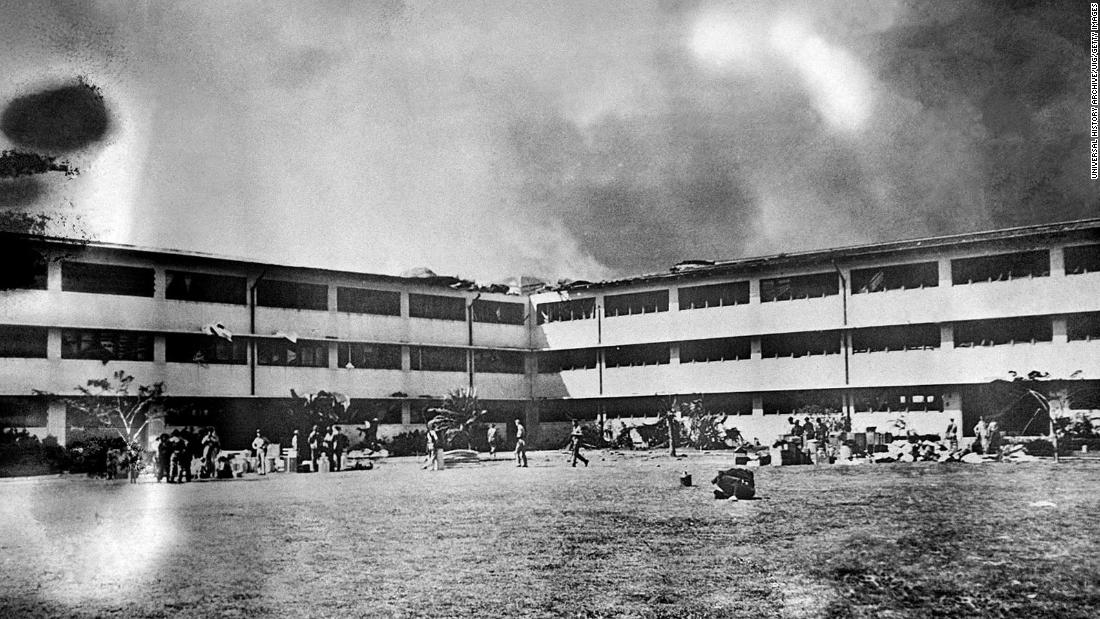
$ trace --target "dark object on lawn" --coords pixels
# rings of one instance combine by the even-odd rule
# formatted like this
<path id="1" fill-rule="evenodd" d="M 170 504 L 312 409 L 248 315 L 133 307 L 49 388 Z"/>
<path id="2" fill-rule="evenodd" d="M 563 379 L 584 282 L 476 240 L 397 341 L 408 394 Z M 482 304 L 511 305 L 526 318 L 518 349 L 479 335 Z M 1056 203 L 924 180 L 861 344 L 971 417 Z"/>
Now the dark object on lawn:
<path id="1" fill-rule="evenodd" d="M 686 471 L 681 475 L 680 480 L 682 486 L 688 487 L 692 486 L 692 476 Z"/>
<path id="2" fill-rule="evenodd" d="M 734 497 L 740 500 L 752 499 L 755 495 L 755 486 L 754 475 L 752 471 L 745 469 L 732 468 L 724 471 L 719 471 L 712 483 L 718 487 L 714 491 L 715 499 L 727 499 Z"/>

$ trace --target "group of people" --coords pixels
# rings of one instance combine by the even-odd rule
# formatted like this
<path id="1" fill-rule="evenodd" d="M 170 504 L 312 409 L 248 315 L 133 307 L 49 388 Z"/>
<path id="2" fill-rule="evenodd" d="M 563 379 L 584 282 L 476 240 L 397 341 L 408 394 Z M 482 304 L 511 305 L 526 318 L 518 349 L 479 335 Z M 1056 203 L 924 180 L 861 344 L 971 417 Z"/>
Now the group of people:
<path id="1" fill-rule="evenodd" d="M 311 463 L 311 471 L 339 471 L 343 469 L 344 463 L 344 456 L 350 445 L 350 439 L 338 425 L 328 426 L 322 431 L 319 425 L 314 425 L 311 430 L 306 442 L 309 449 L 309 456 Z M 291 441 L 291 448 L 298 450 L 298 434 L 296 430 Z"/>
<path id="2" fill-rule="evenodd" d="M 229 465 L 226 459 L 219 456 L 221 450 L 220 441 L 214 427 L 207 427 L 201 434 L 191 427 L 173 430 L 170 434 L 162 433 L 157 440 L 155 471 L 158 483 L 166 478 L 169 483 L 183 483 L 192 481 L 192 462 L 196 459 L 200 459 L 199 478 L 223 477 Z"/>
<path id="3" fill-rule="evenodd" d="M 1000 452 L 1002 441 L 1002 435 L 997 421 L 991 421 L 987 422 L 984 416 L 980 416 L 979 420 L 973 429 L 976 437 L 974 442 L 971 447 L 971 451 L 978 454 L 996 454 Z"/>

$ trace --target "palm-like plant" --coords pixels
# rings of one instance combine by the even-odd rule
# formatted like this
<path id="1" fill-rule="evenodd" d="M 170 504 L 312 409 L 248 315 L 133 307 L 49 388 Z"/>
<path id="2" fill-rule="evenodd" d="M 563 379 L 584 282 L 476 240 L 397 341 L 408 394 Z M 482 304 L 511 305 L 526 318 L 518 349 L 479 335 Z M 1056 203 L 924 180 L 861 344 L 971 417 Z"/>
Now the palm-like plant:
<path id="1" fill-rule="evenodd" d="M 453 448 L 457 444 L 465 444 L 467 449 L 471 449 L 470 429 L 488 412 L 481 407 L 475 390 L 464 388 L 450 390 L 440 407 L 430 408 L 426 411 L 430 417 L 427 426 L 439 433 L 445 444 Z"/>

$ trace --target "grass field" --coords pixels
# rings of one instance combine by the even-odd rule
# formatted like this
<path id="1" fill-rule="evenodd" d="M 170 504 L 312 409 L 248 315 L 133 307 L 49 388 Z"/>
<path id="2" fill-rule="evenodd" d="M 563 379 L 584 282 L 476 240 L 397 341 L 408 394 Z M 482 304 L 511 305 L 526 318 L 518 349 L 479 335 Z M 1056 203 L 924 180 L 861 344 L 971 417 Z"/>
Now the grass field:
<path id="1" fill-rule="evenodd" d="M 731 463 L 727 456 L 692 453 L 676 461 L 663 455 L 593 453 L 591 468 L 570 468 L 561 452 L 532 453 L 531 469 L 516 469 L 507 459 L 433 473 L 421 470 L 411 458 L 386 461 L 373 471 L 317 475 L 289 475 L 184 485 L 126 484 L 73 477 L 0 482 L 0 617 L 44 616 L 589 617 L 973 617 L 1095 617 L 1100 604 L 1100 462 L 961 465 L 897 464 L 856 467 L 776 467 L 757 470 L 758 501 L 715 501 L 708 479 Z M 678 475 L 690 471 L 697 485 L 681 488 Z"/>

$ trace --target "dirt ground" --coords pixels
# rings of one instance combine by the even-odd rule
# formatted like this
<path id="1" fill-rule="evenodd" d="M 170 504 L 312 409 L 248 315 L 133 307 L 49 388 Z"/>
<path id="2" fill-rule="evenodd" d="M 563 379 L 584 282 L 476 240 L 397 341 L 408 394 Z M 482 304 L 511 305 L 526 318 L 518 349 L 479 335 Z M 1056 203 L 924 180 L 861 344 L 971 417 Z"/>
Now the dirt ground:
<path id="1" fill-rule="evenodd" d="M 772 467 L 756 470 L 760 500 L 735 502 L 714 500 L 709 482 L 716 470 L 732 465 L 729 455 L 692 453 L 676 461 L 663 454 L 593 452 L 590 468 L 569 468 L 564 452 L 533 452 L 529 469 L 519 469 L 506 459 L 434 472 L 422 471 L 412 458 L 387 460 L 371 471 L 330 474 L 288 474 L 182 485 L 112 482 L 82 478 L 25 479 L 0 482 L 0 617 L 46 616 L 559 617 L 1089 617 L 1100 607 L 1100 461 L 967 465 L 895 464 L 854 467 Z M 693 474 L 694 487 L 680 486 L 683 471 Z"/>

